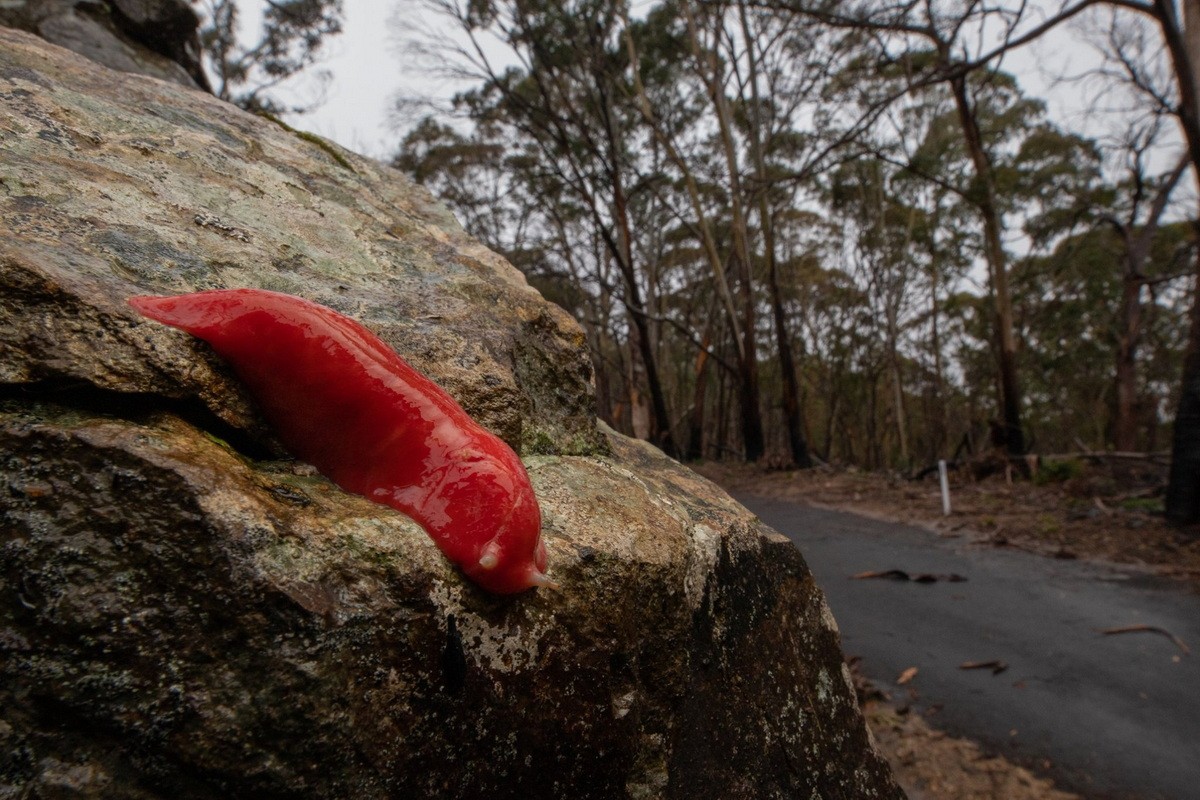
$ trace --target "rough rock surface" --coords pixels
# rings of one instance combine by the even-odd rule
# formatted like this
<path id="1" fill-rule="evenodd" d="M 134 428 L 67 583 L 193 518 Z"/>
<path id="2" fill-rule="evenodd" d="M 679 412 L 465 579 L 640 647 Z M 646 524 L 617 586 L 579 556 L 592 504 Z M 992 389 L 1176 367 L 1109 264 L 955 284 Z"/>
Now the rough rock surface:
<path id="1" fill-rule="evenodd" d="M 469 240 L 424 194 L 384 168 L 187 90 L 113 74 L 23 34 L 0 31 L 0 325 L 0 797 L 901 798 L 870 742 L 840 652 L 835 623 L 799 552 L 720 491 L 651 448 L 598 428 L 592 418 L 583 337 L 571 321 L 528 289 L 515 269 Z M 551 573 L 564 588 L 498 600 L 465 583 L 412 520 L 338 489 L 294 462 L 274 459 L 270 436 L 225 368 L 186 335 L 138 319 L 122 303 L 129 293 L 258 285 L 311 297 L 359 317 L 523 450 L 544 514 Z"/>
<path id="2" fill-rule="evenodd" d="M 70 49 L 112 69 L 126 72 L 143 74 L 191 87 L 209 89 L 208 81 L 203 72 L 198 34 L 199 18 L 186 0 L 6 0 L 0 3 L 0 25 L 25 30 L 38 35 L 52 43 Z"/>

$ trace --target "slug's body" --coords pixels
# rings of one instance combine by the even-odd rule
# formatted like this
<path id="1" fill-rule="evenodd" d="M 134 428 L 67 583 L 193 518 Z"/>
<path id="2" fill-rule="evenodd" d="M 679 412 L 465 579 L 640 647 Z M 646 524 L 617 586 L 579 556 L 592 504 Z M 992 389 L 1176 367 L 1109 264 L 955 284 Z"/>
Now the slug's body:
<path id="1" fill-rule="evenodd" d="M 480 586 L 495 593 L 513 593 L 552 582 L 545 576 L 546 552 L 540 537 L 540 513 L 528 476 L 518 456 L 501 440 L 481 427 L 444 391 L 405 362 L 381 340 L 354 321 L 327 308 L 293 296 L 260 290 L 239 289 L 210 291 L 171 297 L 133 297 L 128 302 L 144 316 L 182 329 L 208 342 L 234 369 L 249 388 L 286 447 L 344 489 L 403 511 L 422 525 L 442 552 Z"/>

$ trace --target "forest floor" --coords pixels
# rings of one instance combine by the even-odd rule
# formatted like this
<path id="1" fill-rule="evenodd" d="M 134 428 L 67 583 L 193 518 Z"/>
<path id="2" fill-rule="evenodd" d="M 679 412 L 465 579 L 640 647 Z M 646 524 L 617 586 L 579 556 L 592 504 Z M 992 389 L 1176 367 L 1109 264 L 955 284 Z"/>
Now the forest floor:
<path id="1" fill-rule="evenodd" d="M 923 527 L 943 537 L 960 537 L 983 546 L 1015 547 L 1053 558 L 1078 558 L 1131 565 L 1185 582 L 1192 591 L 1200 592 L 1200 531 L 1174 529 L 1162 517 L 1162 492 L 1166 469 L 1149 461 L 1113 461 L 1103 463 L 1071 462 L 1071 466 L 1052 465 L 1033 480 L 999 474 L 979 481 L 951 473 L 952 514 L 943 517 L 937 474 L 921 480 L 824 467 L 805 471 L 771 471 L 753 466 L 708 462 L 692 467 L 731 492 L 756 495 Z M 1013 763 L 986 751 L 975 742 L 950 736 L 903 703 L 860 676 L 859 693 L 872 733 L 912 800 L 1069 800 L 1080 797 L 1057 789 L 1051 781 Z"/>

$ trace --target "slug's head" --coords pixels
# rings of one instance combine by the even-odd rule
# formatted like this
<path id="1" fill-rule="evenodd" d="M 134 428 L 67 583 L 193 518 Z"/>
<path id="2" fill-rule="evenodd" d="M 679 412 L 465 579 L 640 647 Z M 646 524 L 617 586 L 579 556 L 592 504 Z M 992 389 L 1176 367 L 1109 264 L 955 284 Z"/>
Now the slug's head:
<path id="1" fill-rule="evenodd" d="M 497 533 L 478 550 L 478 554 L 470 561 L 461 565 L 464 572 L 476 583 L 488 591 L 499 594 L 513 594 L 537 587 L 559 589 L 558 585 L 545 574 L 547 557 L 544 543 L 540 536 L 541 519 L 536 502 L 531 497 L 527 502 L 518 501 L 512 511 L 500 525 Z"/>

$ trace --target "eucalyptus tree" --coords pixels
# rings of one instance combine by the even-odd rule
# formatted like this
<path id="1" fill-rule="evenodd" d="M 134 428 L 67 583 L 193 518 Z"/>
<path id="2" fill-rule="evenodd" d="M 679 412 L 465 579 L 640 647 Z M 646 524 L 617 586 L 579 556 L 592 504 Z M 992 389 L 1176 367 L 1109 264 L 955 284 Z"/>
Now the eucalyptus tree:
<path id="1" fill-rule="evenodd" d="M 549 205 L 568 197 L 582 212 L 617 270 L 620 302 L 627 311 L 650 398 L 652 417 L 651 439 L 671 455 L 677 454 L 659 366 L 657 321 L 645 294 L 654 288 L 646 282 L 644 266 L 634 245 L 635 233 L 630 207 L 641 143 L 631 129 L 631 110 L 622 107 L 625 56 L 620 41 L 622 3 L 609 0 L 575 0 L 566 3 L 549 0 L 426 0 L 425 5 L 455 27 L 459 41 L 442 40 L 442 55 L 456 60 L 461 71 L 477 80 L 479 86 L 457 100 L 475 123 L 509 131 L 529 162 L 530 172 L 544 175 L 543 186 L 557 191 L 540 198 Z M 501 41 L 515 66 L 497 67 L 483 41 L 489 36 Z"/>
<path id="2" fill-rule="evenodd" d="M 759 395 L 756 306 L 737 156 L 732 139 L 730 115 L 722 73 L 725 68 L 718 57 L 701 42 L 695 9 L 685 0 L 680 11 L 674 4 L 655 7 L 642 23 L 633 24 L 625 10 L 623 40 L 632 73 L 630 95 L 656 145 L 662 149 L 685 192 L 688 204 L 677 212 L 682 223 L 689 226 L 700 243 L 735 346 L 743 454 L 748 461 L 758 461 L 765 449 Z M 717 143 L 713 143 L 696 122 L 703 117 L 708 100 L 716 111 Z M 718 236 L 726 212 L 732 213 L 727 227 L 731 245 L 724 254 Z M 664 65 L 674 63 L 685 52 L 691 59 L 691 70 L 664 70 Z M 740 310 L 734 296 L 734 276 L 740 287 Z M 711 159 L 710 144 L 715 144 L 719 157 Z M 717 203 L 712 203 L 715 190 Z"/>
<path id="3" fill-rule="evenodd" d="M 930 322 L 936 385 L 942 390 L 939 296 L 952 293 L 974 259 L 986 264 L 991 323 L 982 341 L 993 356 L 1001 420 L 998 430 L 1010 455 L 1024 448 L 1024 432 L 1019 426 L 1022 408 L 1017 358 L 1019 337 L 1011 288 L 1011 257 L 1004 241 L 1015 233 L 1016 222 L 1032 214 L 1044 218 L 1084 213 L 1098 177 L 1095 149 L 1088 141 L 1063 131 L 1046 120 L 1044 104 L 1024 94 L 1012 76 L 993 69 L 979 68 L 964 74 L 960 83 L 919 78 L 945 68 L 945 54 L 935 50 L 907 49 L 883 67 L 871 63 L 851 65 L 851 74 L 870 69 L 881 84 L 897 82 L 912 87 L 902 101 L 894 99 L 892 111 L 880 117 L 871 139 L 874 157 L 897 170 L 890 197 L 908 207 L 907 241 L 892 246 L 906 248 L 906 257 L 925 266 L 923 277 L 930 297 Z"/>
<path id="4" fill-rule="evenodd" d="M 796 216 L 788 213 L 798 203 L 797 183 L 777 180 L 786 172 L 785 162 L 794 155 L 799 117 L 805 104 L 824 86 L 825 70 L 824 64 L 815 69 L 796 69 L 798 52 L 819 53 L 825 38 L 818 29 L 796 30 L 781 16 L 750 8 L 745 0 L 736 1 L 736 34 L 723 37 L 736 75 L 735 117 L 744 133 L 749 161 L 750 192 L 746 202 L 756 210 L 781 378 L 781 399 L 790 456 L 796 467 L 805 468 L 812 466 L 792 342 L 793 333 L 786 307 L 780 273 L 780 229 Z M 737 33 L 740 37 L 742 51 L 739 58 Z"/>
<path id="5" fill-rule="evenodd" d="M 1105 57 L 1103 73 L 1136 93 L 1144 118 L 1174 117 L 1185 146 L 1186 163 L 1194 181 L 1200 181 L 1200 0 L 1126 0 L 1103 4 L 1108 12 L 1105 38 L 1099 47 Z M 1200 249 L 1193 254 L 1191 304 L 1188 344 L 1183 364 L 1173 433 L 1171 468 L 1166 499 L 1166 516 L 1179 523 L 1200 522 Z M 1137 328 L 1140 291 L 1136 261 L 1139 250 L 1143 250 L 1153 232 L 1148 224 L 1140 233 L 1126 237 L 1134 260 L 1126 263 L 1128 293 L 1126 322 L 1130 331 Z M 1138 341 L 1132 337 L 1125 344 L 1125 402 L 1130 402 L 1130 363 Z M 1164 172 L 1155 191 L 1164 202 L 1181 176 Z M 1192 210 L 1192 218 L 1200 221 L 1200 211 Z M 1152 214 L 1157 203 L 1151 199 Z"/>
<path id="6" fill-rule="evenodd" d="M 1004 245 L 1004 211 L 997 187 L 997 139 L 1009 130 L 1002 118 L 1026 112 L 1021 98 L 1012 96 L 997 73 L 990 73 L 985 79 L 973 84 L 966 75 L 954 77 L 947 81 L 962 136 L 962 145 L 970 164 L 970 182 L 961 196 L 976 210 L 982 225 L 982 252 L 988 267 L 990 291 L 994 301 L 994 333 L 996 342 L 1001 406 L 1005 432 L 1004 441 L 1009 454 L 1022 454 L 1025 448 L 1021 419 L 1022 399 L 1018 376 L 1017 351 L 1009 277 L 1009 256 Z M 954 59 L 954 42 L 932 25 L 927 29 L 934 48 L 932 63 L 935 69 L 945 69 Z M 992 126 L 984 117 L 988 110 L 980 108 L 983 103 L 995 103 L 1005 106 Z"/>
<path id="7" fill-rule="evenodd" d="M 996 190 L 995 155 L 980 124 L 978 91 L 989 83 L 969 80 L 972 70 L 964 67 L 972 58 L 966 41 L 980 17 L 990 12 L 983 4 L 968 3 L 947 8 L 928 3 L 881 4 L 870 2 L 843 3 L 824 0 L 768 3 L 829 26 L 862 34 L 868 44 L 876 46 L 876 54 L 858 59 L 857 70 L 865 79 L 872 71 L 902 75 L 901 89 L 884 95 L 892 101 L 903 97 L 908 86 L 944 85 L 952 100 L 971 179 L 967 198 L 977 213 L 982 229 L 983 256 L 988 267 L 990 292 L 994 302 L 994 323 L 1001 406 L 1007 450 L 1013 454 L 1023 453 L 1024 447 L 1011 294 L 1009 290 L 1009 257 L 1004 246 L 1004 220 Z M 887 104 L 876 99 L 873 103 L 878 108 Z"/>
<path id="8" fill-rule="evenodd" d="M 485 244 L 511 258 L 520 247 L 523 229 L 528 221 L 527 211 L 513 185 L 517 181 L 504 144 L 488 134 L 484 127 L 476 128 L 466 135 L 430 116 L 419 121 L 406 135 L 391 163 L 428 188 L 453 211 L 462 225 Z"/>
<path id="9" fill-rule="evenodd" d="M 1014 273 L 1030 371 L 1030 425 L 1043 448 L 1077 450 L 1079 440 L 1094 450 L 1114 446 L 1127 451 L 1152 448 L 1158 442 L 1166 391 L 1177 375 L 1186 331 L 1180 302 L 1186 295 L 1178 281 L 1192 247 L 1186 222 L 1160 225 L 1146 242 L 1145 273 L 1131 281 L 1127 271 L 1130 256 L 1129 241 L 1119 228 L 1102 223 L 1089 226 L 1059 241 L 1052 251 L 1023 259 Z M 1127 353 L 1129 335 L 1123 316 L 1129 312 L 1129 286 L 1135 286 L 1143 296 L 1137 303 L 1137 360 L 1131 377 L 1113 373 Z M 1122 401 L 1123 380 L 1129 380 L 1132 398 Z"/>
<path id="10" fill-rule="evenodd" d="M 342 0 L 272 0 L 263 6 L 261 22 L 256 35 L 248 37 L 241 13 L 247 5 L 236 0 L 200 0 L 199 4 L 203 19 L 199 38 L 213 76 L 212 89 L 217 96 L 249 110 L 275 114 L 304 112 L 319 104 L 319 99 L 297 106 L 286 106 L 272 95 L 272 91 L 290 78 L 313 67 L 319 60 L 326 41 L 342 31 Z"/>
<path id="11" fill-rule="evenodd" d="M 953 295 L 980 251 L 974 212 L 964 200 L 966 183 L 960 178 L 966 170 L 948 94 L 935 86 L 912 92 L 899 99 L 857 140 L 858 147 L 871 155 L 835 171 L 827 182 L 831 209 L 851 237 L 866 298 L 880 310 L 873 319 L 882 324 L 881 339 L 885 344 L 892 385 L 891 410 L 901 458 L 908 467 L 918 451 L 931 461 L 942 457 L 951 423 L 947 357 L 947 298 Z M 853 92 L 854 101 L 870 107 L 896 78 L 894 70 L 880 69 L 872 79 L 883 86 Z M 851 63 L 841 81 L 856 87 L 864 80 L 862 63 Z M 921 415 L 909 413 L 910 397 L 921 395 Z"/>
<path id="12" fill-rule="evenodd" d="M 687 206 L 679 210 L 703 247 L 728 330 L 734 339 L 744 448 L 747 458 L 761 456 L 765 445 L 760 413 L 760 349 L 767 346 L 758 323 L 764 306 L 770 309 L 788 456 L 799 467 L 810 464 L 794 347 L 795 330 L 785 303 L 779 273 L 781 241 L 789 234 L 780 227 L 799 218 L 790 212 L 812 195 L 814 176 L 837 159 L 852 156 L 821 128 L 831 115 L 826 90 L 836 62 L 844 55 L 843 38 L 811 26 L 796 27 L 788 16 L 762 10 L 746 0 L 719 2 L 674 1 L 657 5 L 643 20 L 628 24 L 626 38 L 633 75 L 634 98 L 645 123 L 663 149 L 687 197 Z M 686 60 L 671 83 L 654 76 L 682 50 Z"/>
<path id="13" fill-rule="evenodd" d="M 986 150 L 980 152 L 978 133 L 971 121 L 972 100 L 965 76 L 991 65 L 1011 50 L 1035 41 L 1057 27 L 1090 11 L 1107 11 L 1123 21 L 1147 20 L 1159 33 L 1154 53 L 1165 53 L 1168 66 L 1166 83 L 1145 82 L 1151 96 L 1177 120 L 1194 178 L 1200 177 L 1200 0 L 1065 0 L 1046 8 L 1020 0 L 987 4 L 965 1 L 883 4 L 869 0 L 754 0 L 758 6 L 788 13 L 843 30 L 854 30 L 877 38 L 885 45 L 909 45 L 919 41 L 938 54 L 935 68 L 914 76 L 917 83 L 943 82 L 950 86 L 959 109 L 963 135 L 972 151 L 977 177 L 981 178 L 981 211 L 991 243 L 988 248 L 1001 358 L 1002 393 L 1007 426 L 1011 431 L 1020 418 L 1014 371 L 1004 366 L 1015 361 L 1006 354 L 1015 343 L 1011 335 L 1011 298 L 1006 302 L 1007 262 L 986 218 L 992 217 L 986 179 L 990 171 Z M 1183 367 L 1174 430 L 1171 466 L 1166 505 L 1168 517 L 1181 523 L 1200 522 L 1200 257 L 1195 258 L 1187 354 Z M 1156 77 L 1138 61 L 1126 59 L 1121 67 L 1139 79 Z M 894 53 L 886 46 L 882 48 L 881 64 L 894 63 Z M 1000 33 L 999 42 L 991 42 L 983 32 Z"/>
<path id="14" fill-rule="evenodd" d="M 740 336 L 738 346 L 744 447 L 747 460 L 756 461 L 763 455 L 765 444 L 761 418 L 757 336 L 757 308 L 746 197 L 741 178 L 742 167 L 740 147 L 734 127 L 733 113 L 726 87 L 730 72 L 738 56 L 723 57 L 719 48 L 730 41 L 726 34 L 728 11 L 723 2 L 695 7 L 690 0 L 677 0 L 694 66 L 694 72 L 703 83 L 712 106 L 716 132 L 725 169 L 722 176 L 727 184 L 725 199 L 729 214 L 731 246 L 729 256 L 741 290 Z"/>
<path id="15" fill-rule="evenodd" d="M 880 402 L 872 391 L 872 409 L 887 408 L 892 419 L 899 459 L 905 466 L 911 466 L 910 436 L 905 393 L 906 380 L 902 363 L 902 338 L 913 322 L 915 293 L 912 289 L 919 263 L 913 257 L 915 239 L 922 215 L 918 209 L 905 203 L 892 191 L 896 168 L 880 160 L 864 160 L 839 169 L 830 180 L 830 208 L 844 229 L 847 239 L 845 258 L 861 290 L 867 314 L 860 332 L 867 332 L 876 344 L 875 351 L 864 360 L 872 377 L 890 372 L 891 405 Z M 881 436 L 872 437 L 876 452 L 883 453 Z M 870 428 L 878 431 L 876 420 L 871 419 Z"/>
<path id="16" fill-rule="evenodd" d="M 814 436 L 815 451 L 826 461 L 863 464 L 875 445 L 876 422 L 873 412 L 870 387 L 877 383 L 880 350 L 875 325 L 863 289 L 847 270 L 828 265 L 838 261 L 838 232 L 833 232 L 828 252 L 789 265 L 800 279 L 792 286 L 800 296 L 805 312 L 800 321 L 800 335 L 806 354 L 803 373 L 812 385 L 807 404 L 813 417 L 821 422 L 818 436 Z"/>
<path id="17" fill-rule="evenodd" d="M 1177 281 L 1186 268 L 1181 262 L 1195 247 L 1194 235 L 1174 242 L 1164 252 L 1160 242 L 1163 225 L 1162 214 L 1174 187 L 1179 181 L 1186 163 L 1182 160 L 1168 172 L 1147 179 L 1136 174 L 1138 167 L 1131 164 L 1132 177 L 1128 184 L 1126 205 L 1105 218 L 1120 240 L 1121 303 L 1118 318 L 1118 344 L 1115 355 L 1115 397 L 1116 412 L 1112 442 L 1118 450 L 1136 450 L 1136 418 L 1141 396 L 1139 376 L 1139 349 L 1142 343 L 1145 313 L 1144 294 L 1159 284 Z"/>

